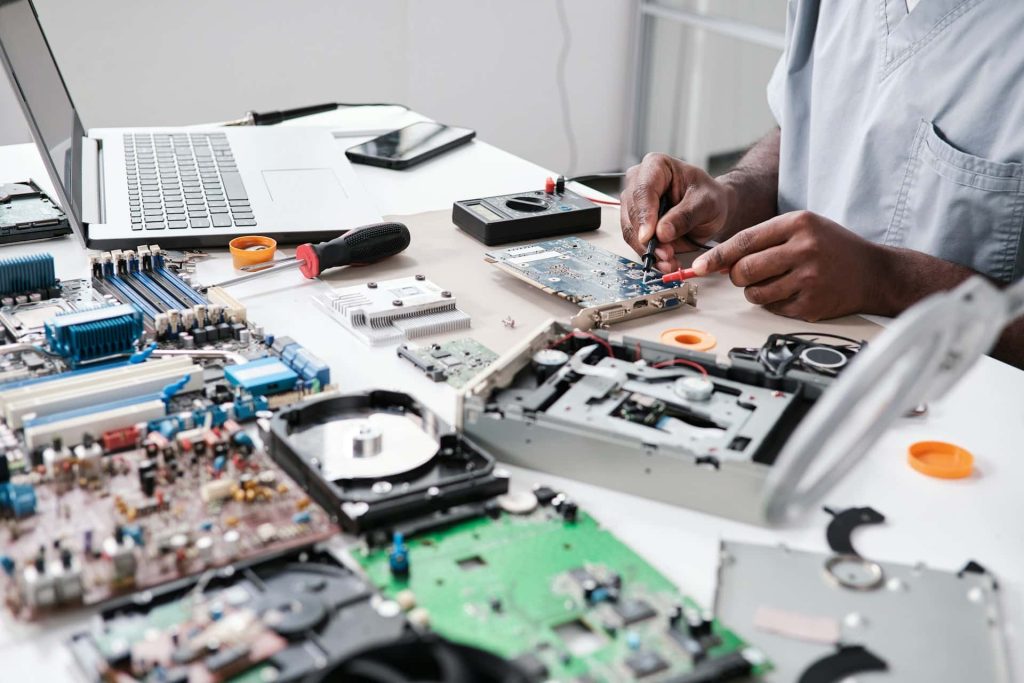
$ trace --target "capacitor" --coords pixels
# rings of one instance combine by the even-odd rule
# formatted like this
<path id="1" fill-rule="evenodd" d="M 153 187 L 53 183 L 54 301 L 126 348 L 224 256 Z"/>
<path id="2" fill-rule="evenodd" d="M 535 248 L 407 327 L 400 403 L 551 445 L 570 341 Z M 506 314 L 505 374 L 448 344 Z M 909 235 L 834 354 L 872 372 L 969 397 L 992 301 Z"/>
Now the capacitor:
<path id="1" fill-rule="evenodd" d="M 571 523 L 576 523 L 578 516 L 578 505 L 573 501 L 565 498 L 558 507 L 558 511 L 564 520 Z"/>
<path id="2" fill-rule="evenodd" d="M 249 345 L 251 342 L 251 334 L 248 328 L 246 328 L 239 331 L 238 340 L 241 345 Z"/>
<path id="3" fill-rule="evenodd" d="M 156 473 L 154 469 L 146 472 L 140 472 L 140 484 L 143 494 L 148 497 L 152 497 L 156 490 Z"/>
<path id="4" fill-rule="evenodd" d="M 199 558 L 202 562 L 207 563 L 211 562 L 213 559 L 213 555 L 214 545 L 212 539 L 208 536 L 201 536 L 195 543 L 195 547 Z"/>
<path id="5" fill-rule="evenodd" d="M 534 354 L 532 358 L 532 367 L 538 382 L 543 382 L 568 362 L 570 357 L 566 352 L 556 349 L 542 349 Z"/>
<path id="6" fill-rule="evenodd" d="M 391 550 L 388 557 L 391 571 L 394 576 L 403 578 L 408 576 L 410 570 L 408 552 L 408 548 L 404 542 L 404 535 L 400 532 L 395 532 L 393 536 L 393 541 Z"/>
<path id="7" fill-rule="evenodd" d="M 83 534 L 83 553 L 88 556 L 93 556 L 93 529 L 86 529 Z"/>
<path id="8" fill-rule="evenodd" d="M 235 558 L 239 552 L 241 534 L 236 530 L 233 529 L 226 532 L 223 536 L 223 543 L 222 547 L 225 554 L 230 558 Z"/>
<path id="9" fill-rule="evenodd" d="M 179 339 L 182 345 L 182 348 L 190 350 L 195 348 L 195 338 L 190 334 L 184 333 L 179 335 Z"/>

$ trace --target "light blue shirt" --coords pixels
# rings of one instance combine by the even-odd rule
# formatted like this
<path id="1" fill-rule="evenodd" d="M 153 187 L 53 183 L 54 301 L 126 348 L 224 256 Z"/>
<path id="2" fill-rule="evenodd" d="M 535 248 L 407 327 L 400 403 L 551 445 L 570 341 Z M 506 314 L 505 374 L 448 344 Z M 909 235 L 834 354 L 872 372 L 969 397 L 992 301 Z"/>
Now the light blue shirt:
<path id="1" fill-rule="evenodd" d="M 808 208 L 875 242 L 922 251 L 971 268 L 1004 282 L 1020 278 L 1024 269 L 1024 54 L 1024 0 L 923 0 L 908 14 L 906 0 L 789 0 L 786 48 L 768 86 L 768 102 L 782 130 L 778 204 L 781 212 Z"/>

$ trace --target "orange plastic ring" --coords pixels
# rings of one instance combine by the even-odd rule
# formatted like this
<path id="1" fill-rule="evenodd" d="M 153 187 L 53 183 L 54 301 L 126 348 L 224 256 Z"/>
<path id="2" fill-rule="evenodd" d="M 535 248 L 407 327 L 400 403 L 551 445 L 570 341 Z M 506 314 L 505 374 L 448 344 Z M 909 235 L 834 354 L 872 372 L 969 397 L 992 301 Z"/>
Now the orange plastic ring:
<path id="1" fill-rule="evenodd" d="M 973 457 L 971 453 L 960 447 L 950 443 L 935 441 L 923 441 L 912 444 L 908 450 L 908 462 L 912 468 L 923 474 L 934 477 L 948 479 L 964 478 L 971 475 L 973 467 Z"/>
<path id="2" fill-rule="evenodd" d="M 672 328 L 661 332 L 660 339 L 661 343 L 682 347 L 690 350 L 701 351 L 705 351 L 711 349 L 716 346 L 717 342 L 715 336 L 707 332 L 701 330 L 689 328 Z"/>
<path id="3" fill-rule="evenodd" d="M 277 243 L 274 239 L 263 236 L 241 236 L 230 240 L 229 245 L 229 250 L 232 256 L 234 268 L 238 269 L 247 266 L 267 262 L 273 259 L 276 252 Z"/>

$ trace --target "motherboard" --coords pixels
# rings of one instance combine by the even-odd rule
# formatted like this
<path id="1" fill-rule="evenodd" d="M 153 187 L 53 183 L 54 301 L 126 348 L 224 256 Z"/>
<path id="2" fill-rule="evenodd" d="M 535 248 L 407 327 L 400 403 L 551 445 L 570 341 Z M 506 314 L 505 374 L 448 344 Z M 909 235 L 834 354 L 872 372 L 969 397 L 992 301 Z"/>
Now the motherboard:
<path id="1" fill-rule="evenodd" d="M 687 282 L 666 284 L 658 280 L 646 280 L 642 265 L 591 244 L 579 238 L 564 238 L 528 244 L 488 253 L 486 259 L 499 268 L 583 309 L 570 320 L 574 326 L 586 330 L 673 309 L 683 304 L 696 305 L 696 286 Z"/>
<path id="2" fill-rule="evenodd" d="M 582 681 L 669 681 L 681 683 L 739 680 L 771 668 L 762 654 L 681 594 L 671 582 L 564 495 L 544 486 L 498 497 L 499 508 L 490 515 L 406 539 L 401 538 L 387 548 L 366 548 L 357 556 L 372 581 L 389 597 L 405 607 L 413 624 L 428 625 L 443 637 L 496 653 L 514 661 L 535 680 Z"/>
<path id="3" fill-rule="evenodd" d="M 0 586 L 6 606 L 19 618 L 31 619 L 56 610 L 100 602 L 237 561 L 309 543 L 330 535 L 336 527 L 266 455 L 248 425 L 278 408 L 330 389 L 329 367 L 288 337 L 275 338 L 247 319 L 244 307 L 220 289 L 201 294 L 187 279 L 188 259 L 171 260 L 159 247 L 145 245 L 136 250 L 94 255 L 91 279 L 58 281 L 51 255 L 41 254 L 0 261 L 0 320 L 7 343 L 0 345 L 0 570 Z"/>

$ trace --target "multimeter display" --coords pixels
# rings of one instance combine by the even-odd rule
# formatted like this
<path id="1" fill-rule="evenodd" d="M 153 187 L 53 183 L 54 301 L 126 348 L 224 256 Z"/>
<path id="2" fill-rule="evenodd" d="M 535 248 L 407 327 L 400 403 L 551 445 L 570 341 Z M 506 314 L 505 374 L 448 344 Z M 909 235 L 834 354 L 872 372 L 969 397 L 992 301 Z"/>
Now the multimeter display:
<path id="1" fill-rule="evenodd" d="M 468 205 L 469 209 L 480 216 L 482 218 L 487 221 L 496 221 L 503 220 L 504 217 L 492 210 L 482 203 L 477 202 Z"/>
<path id="2" fill-rule="evenodd" d="M 453 206 L 452 220 L 461 229 L 488 246 L 594 230 L 600 227 L 601 215 L 600 207 L 586 198 L 560 186 L 558 190 L 530 191 L 513 194 L 457 201 Z"/>

